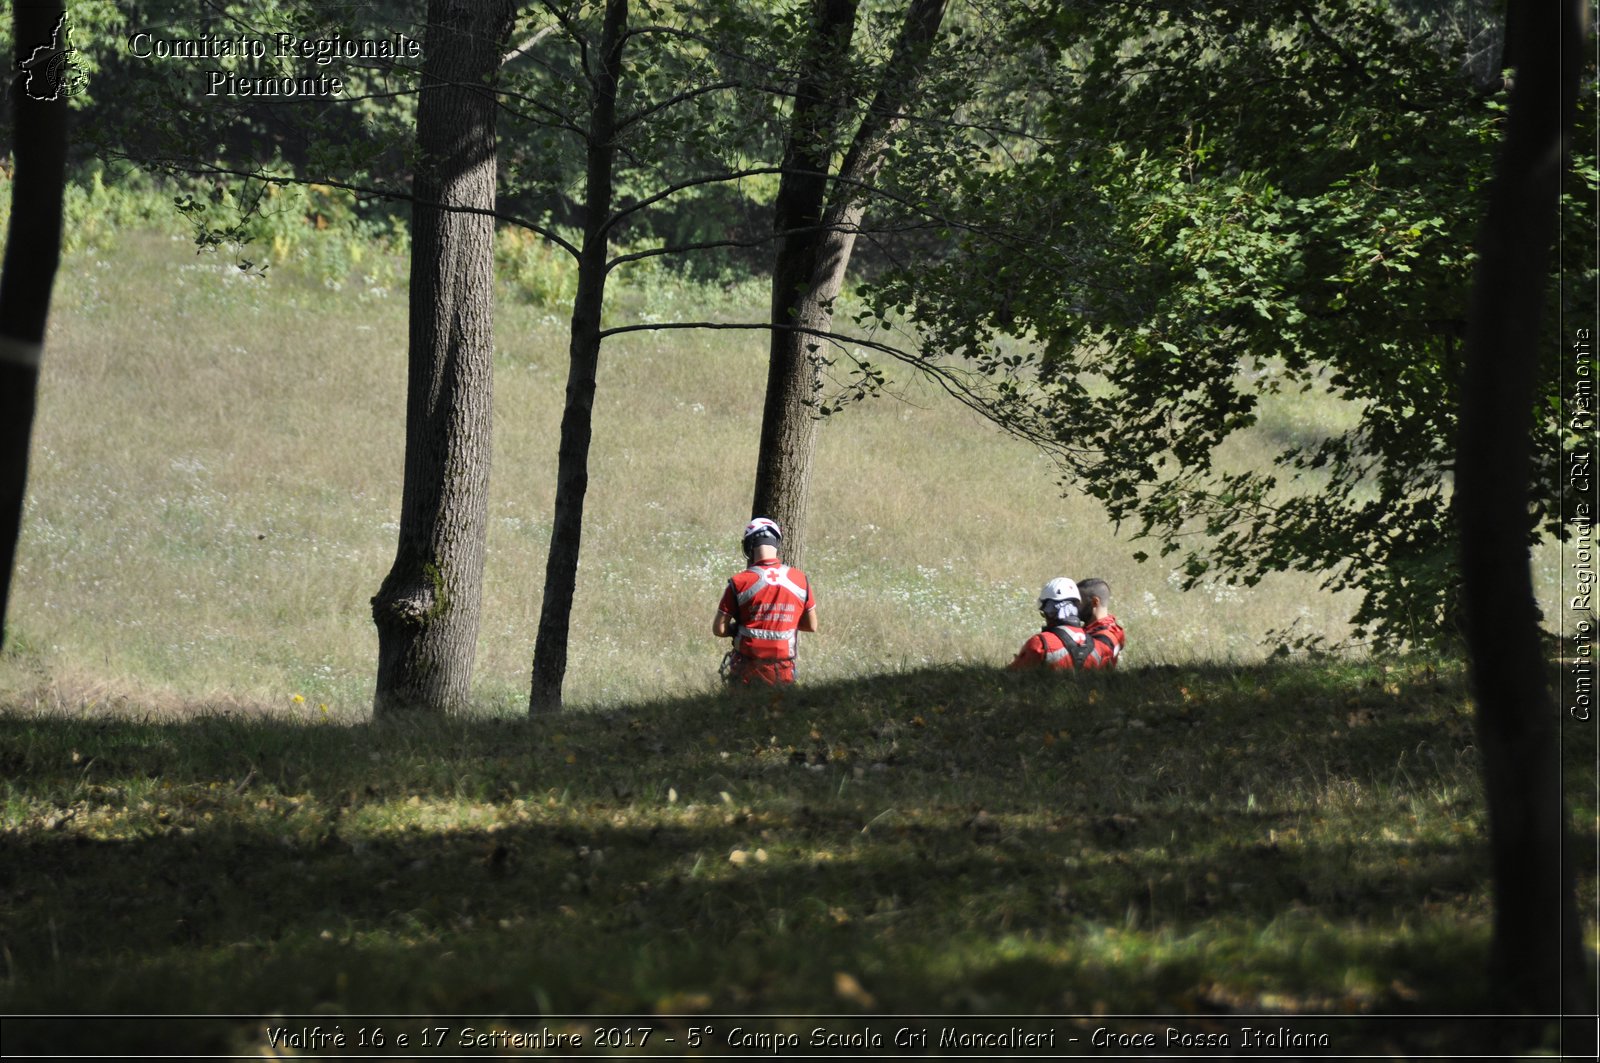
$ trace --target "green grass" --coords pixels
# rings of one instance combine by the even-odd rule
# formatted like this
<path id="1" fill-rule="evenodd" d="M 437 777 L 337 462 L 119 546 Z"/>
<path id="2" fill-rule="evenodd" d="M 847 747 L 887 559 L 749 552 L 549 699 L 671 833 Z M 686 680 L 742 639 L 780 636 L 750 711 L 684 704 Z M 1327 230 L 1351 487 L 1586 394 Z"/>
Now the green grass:
<path id="1" fill-rule="evenodd" d="M 1380 1015 L 1473 1012 L 1491 1006 L 1481 981 L 1489 930 L 1481 785 L 1459 665 L 1415 660 L 1265 660 L 1270 628 L 1342 639 L 1352 602 L 1290 575 L 1248 591 L 1212 586 L 1185 593 L 1079 497 L 1062 498 L 1044 459 L 913 381 L 826 424 L 816 471 L 811 571 L 825 630 L 806 641 L 800 688 L 731 699 L 714 687 L 720 645 L 706 631 L 746 514 L 759 423 L 763 344 L 746 336 L 643 333 L 609 344 L 604 354 L 567 696 L 582 711 L 530 722 L 523 713 L 552 501 L 565 346 L 564 322 L 507 292 L 498 310 L 495 451 L 485 604 L 472 713 L 431 724 L 375 726 L 369 720 L 376 643 L 366 604 L 391 563 L 400 490 L 405 318 L 403 291 L 353 278 L 337 291 L 289 270 L 247 280 L 148 234 L 71 257 L 55 304 L 0 702 L 0 1013 L 744 1014 L 762 1012 L 1014 1014 L 1356 1015 L 1352 1046 L 1382 1052 L 1480 1049 L 1470 1028 L 1381 1027 Z M 1075 683 L 999 670 L 1035 625 L 1033 594 L 1051 575 L 1106 575 L 1131 642 L 1124 672 Z M 259 1051 L 260 1023 L 222 1020 L 107 1028 L 9 1024 L 5 1046 Z M 734 316 L 758 298 L 655 279 L 620 295 L 615 319 Z M 1565 738 L 1586 913 L 1595 912 L 1593 731 Z M 1261 437 L 1326 428 L 1304 396 L 1268 417 Z M 1560 557 L 1540 556 L 1547 608 Z M 1062 1020 L 1087 1038 L 1094 1020 Z"/>
<path id="2" fill-rule="evenodd" d="M 389 726 L 307 722 L 196 704 L 175 717 L 129 703 L 114 709 L 41 698 L 0 715 L 2 1012 L 613 1014 L 932 1012 L 1367 1015 L 1475 1012 L 1492 1006 L 1482 981 L 1489 927 L 1482 796 L 1461 670 L 1420 660 L 1361 664 L 1152 667 L 1075 682 L 968 666 L 754 693 L 673 698 L 544 720 L 477 718 Z M 1594 911 L 1594 734 L 1567 743 L 1568 788 L 1585 832 L 1581 907 Z M 195 1046 L 217 1051 L 255 1035 L 244 1021 L 183 1028 Z M 1422 1022 L 1404 1046 L 1449 1044 L 1449 1030 Z M 1391 1043 L 1357 1023 L 1341 1045 Z"/>

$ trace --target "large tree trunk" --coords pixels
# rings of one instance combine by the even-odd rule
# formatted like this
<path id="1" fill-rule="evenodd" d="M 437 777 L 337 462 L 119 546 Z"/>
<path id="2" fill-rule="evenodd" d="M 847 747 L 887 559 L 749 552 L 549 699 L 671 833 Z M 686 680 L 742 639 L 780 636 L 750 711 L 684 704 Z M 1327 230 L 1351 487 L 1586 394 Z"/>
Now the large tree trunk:
<path id="1" fill-rule="evenodd" d="M 1515 70 L 1507 131 L 1482 230 L 1469 324 L 1458 449 L 1456 503 L 1460 521 L 1467 638 L 1478 704 L 1477 721 L 1484 761 L 1494 893 L 1494 920 L 1490 978 L 1496 1004 L 1510 1010 L 1547 1013 L 1584 1009 L 1588 997 L 1570 864 L 1565 860 L 1566 812 L 1561 786 L 1558 711 L 1546 680 L 1529 565 L 1527 503 L 1534 387 L 1560 189 L 1583 51 L 1583 8 L 1580 0 L 1555 4 L 1509 4 L 1508 33 Z"/>
<path id="2" fill-rule="evenodd" d="M 817 309 L 811 295 L 817 262 L 823 243 L 821 227 L 835 144 L 848 104 L 841 76 L 848 59 L 859 0 L 813 0 L 811 31 L 798 84 L 774 212 L 774 229 L 779 235 L 772 277 L 770 320 L 775 326 L 816 327 Z M 796 566 L 803 560 L 810 474 L 818 429 L 813 407 L 818 377 L 816 354 L 823 341 L 805 332 L 773 329 L 769 342 L 769 367 L 752 514 L 774 518 L 785 532 L 785 557 Z"/>
<path id="3" fill-rule="evenodd" d="M 372 604 L 380 645 L 374 713 L 381 715 L 414 710 L 445 713 L 467 703 L 480 617 L 491 444 L 493 321 L 493 219 L 484 214 L 460 212 L 493 210 L 496 196 L 496 101 L 491 90 L 514 12 L 512 0 L 429 0 L 421 92 L 417 116 L 418 159 L 413 180 L 412 251 L 405 473 L 396 559 Z"/>
<path id="4" fill-rule="evenodd" d="M 532 671 L 529 714 L 560 710 L 568 653 L 568 639 L 581 543 L 594 398 L 601 340 L 600 334 L 606 281 L 616 129 L 616 103 L 628 14 L 627 0 L 607 0 L 599 52 L 599 68 L 593 73 L 593 91 L 587 145 L 584 235 L 579 257 L 579 272 L 571 323 L 568 382 L 560 434 L 555 508 Z"/>
<path id="5" fill-rule="evenodd" d="M 843 119 L 847 102 L 837 90 L 826 91 L 828 74 L 843 67 L 856 5 L 838 0 L 818 0 L 808 73 L 799 86 L 774 218 L 780 238 L 773 274 L 769 371 L 751 515 L 772 517 L 783 527 L 785 559 L 796 566 L 803 564 L 809 513 L 809 487 L 818 431 L 815 403 L 821 385 L 820 332 L 831 331 L 834 311 L 868 200 L 870 185 L 882 164 L 885 149 L 904 123 L 903 117 L 943 18 L 947 0 L 910 0 L 897 44 L 882 73 L 879 87 L 834 179 L 832 197 L 824 195 L 834 135 Z"/>
<path id="6" fill-rule="evenodd" d="M 20 532 L 40 363 L 54 279 L 59 261 L 66 152 L 66 85 L 56 50 L 65 46 L 64 4 L 16 0 L 13 9 L 17 62 L 26 71 L 13 78 L 11 92 L 14 107 L 13 196 L 0 290 L 0 647 L 3 643 L 15 551 Z"/>

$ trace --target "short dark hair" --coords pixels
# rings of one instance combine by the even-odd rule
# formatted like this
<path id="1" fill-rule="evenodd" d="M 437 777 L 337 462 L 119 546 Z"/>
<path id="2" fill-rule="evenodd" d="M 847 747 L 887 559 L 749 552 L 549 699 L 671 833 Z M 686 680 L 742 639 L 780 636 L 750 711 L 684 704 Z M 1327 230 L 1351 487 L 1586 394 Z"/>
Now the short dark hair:
<path id="1" fill-rule="evenodd" d="M 1082 601 L 1086 602 L 1092 597 L 1098 597 L 1102 606 L 1108 606 L 1110 599 L 1110 591 L 1108 583 L 1102 578 L 1088 578 L 1077 581 Z"/>

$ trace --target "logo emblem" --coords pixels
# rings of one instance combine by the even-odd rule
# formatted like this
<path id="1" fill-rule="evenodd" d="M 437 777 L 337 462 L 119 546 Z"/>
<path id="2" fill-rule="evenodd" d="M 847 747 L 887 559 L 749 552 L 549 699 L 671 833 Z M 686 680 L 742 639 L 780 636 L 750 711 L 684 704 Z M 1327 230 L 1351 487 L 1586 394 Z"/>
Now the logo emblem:
<path id="1" fill-rule="evenodd" d="M 29 58 L 18 62 L 19 69 L 24 72 L 23 91 L 31 99 L 42 102 L 53 102 L 81 92 L 87 80 L 77 63 L 73 60 L 76 50 L 67 43 L 69 32 L 67 14 L 63 13 L 56 25 L 49 43 L 36 46 Z"/>

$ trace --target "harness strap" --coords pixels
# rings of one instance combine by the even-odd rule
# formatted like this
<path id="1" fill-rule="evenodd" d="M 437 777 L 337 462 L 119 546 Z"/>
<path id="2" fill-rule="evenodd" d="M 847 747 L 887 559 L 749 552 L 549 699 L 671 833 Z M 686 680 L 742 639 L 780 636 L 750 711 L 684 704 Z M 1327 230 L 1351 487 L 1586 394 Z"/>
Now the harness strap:
<path id="1" fill-rule="evenodd" d="M 807 590 L 788 578 L 789 566 L 752 566 L 746 571 L 755 573 L 759 578 L 744 591 L 736 593 L 736 599 L 740 605 L 746 604 L 763 585 L 774 585 L 782 587 L 801 600 L 806 601 L 809 596 Z"/>
<path id="2" fill-rule="evenodd" d="M 1066 656 L 1070 656 L 1075 670 L 1081 670 L 1086 660 L 1095 649 L 1095 640 L 1086 634 L 1081 633 L 1082 641 L 1073 638 L 1070 629 L 1058 626 L 1047 628 L 1047 632 L 1056 636 L 1063 646 L 1061 650 L 1048 652 L 1045 658 L 1047 663 L 1053 664 Z"/>
<path id="3" fill-rule="evenodd" d="M 1103 649 L 1102 656 L 1108 660 L 1113 660 L 1120 655 L 1120 648 L 1112 636 L 1103 632 L 1095 632 L 1091 633 L 1085 632 L 1093 639 L 1099 642 Z"/>
<path id="4" fill-rule="evenodd" d="M 798 630 L 779 631 L 746 626 L 736 613 L 734 651 L 741 659 L 760 663 L 790 661 L 797 659 L 798 645 Z M 802 612 L 809 599 L 809 591 L 789 578 L 790 566 L 781 565 L 752 565 L 746 571 L 758 577 L 741 593 L 730 578 L 729 584 L 740 612 L 763 586 L 779 586 L 800 600 Z M 753 643 L 787 642 L 787 657 L 757 657 L 737 651 L 746 638 Z"/>

